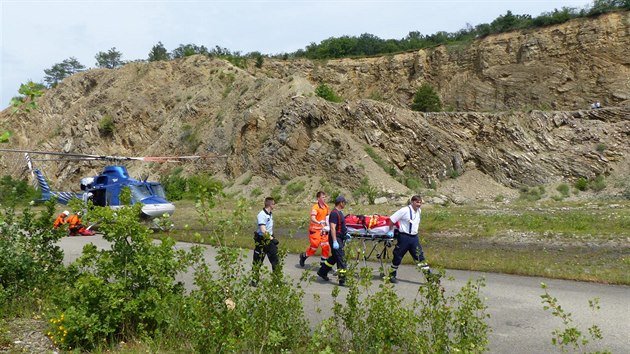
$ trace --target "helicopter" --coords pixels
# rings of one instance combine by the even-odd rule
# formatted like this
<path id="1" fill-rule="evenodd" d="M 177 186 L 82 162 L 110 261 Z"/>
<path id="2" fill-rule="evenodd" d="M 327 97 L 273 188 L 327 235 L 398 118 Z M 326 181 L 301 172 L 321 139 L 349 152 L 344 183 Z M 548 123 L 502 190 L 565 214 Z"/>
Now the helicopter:
<path id="1" fill-rule="evenodd" d="M 42 151 L 10 149 L 0 149 L 0 151 L 18 153 L 24 153 L 28 169 L 34 181 L 35 186 L 41 190 L 41 198 L 33 202 L 43 202 L 53 199 L 63 205 L 67 205 L 71 199 L 80 199 L 87 205 L 90 200 L 94 206 L 109 207 L 113 209 L 121 208 L 120 194 L 123 188 L 129 188 L 131 192 L 131 200 L 132 204 L 141 203 L 141 219 L 152 220 L 166 214 L 171 215 L 175 212 L 175 205 L 167 200 L 163 186 L 158 182 L 143 180 L 138 180 L 131 178 L 125 166 L 119 165 L 106 165 L 99 175 L 82 178 L 80 182 L 81 192 L 59 191 L 53 191 L 48 184 L 42 170 L 33 167 L 32 161 L 104 160 L 114 162 L 135 160 L 149 162 L 181 162 L 187 160 L 194 160 L 202 158 L 201 156 L 173 156 L 151 157 L 135 157 L 96 155 Z M 30 155 L 45 155 L 56 156 L 53 158 L 31 159 Z"/>

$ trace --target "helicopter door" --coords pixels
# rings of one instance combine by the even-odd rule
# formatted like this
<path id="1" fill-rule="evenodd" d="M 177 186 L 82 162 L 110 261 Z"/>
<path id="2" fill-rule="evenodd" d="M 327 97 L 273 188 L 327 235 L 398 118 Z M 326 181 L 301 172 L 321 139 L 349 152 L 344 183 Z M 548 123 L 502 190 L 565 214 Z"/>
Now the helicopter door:
<path id="1" fill-rule="evenodd" d="M 93 197 L 93 204 L 96 206 L 105 206 L 107 205 L 106 198 L 106 190 L 104 189 L 97 189 L 91 191 L 93 194 L 92 199 Z"/>

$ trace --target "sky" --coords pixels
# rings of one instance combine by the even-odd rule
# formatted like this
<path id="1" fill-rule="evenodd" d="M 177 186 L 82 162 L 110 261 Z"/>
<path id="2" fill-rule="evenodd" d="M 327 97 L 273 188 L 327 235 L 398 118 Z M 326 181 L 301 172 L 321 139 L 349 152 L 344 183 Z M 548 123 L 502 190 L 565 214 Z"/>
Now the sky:
<path id="1" fill-rule="evenodd" d="M 44 70 L 73 56 L 88 69 L 96 66 L 95 54 L 114 48 L 122 54 L 122 60 L 146 59 L 152 47 L 161 41 L 169 52 L 183 44 L 205 45 L 208 49 L 218 46 L 245 53 L 256 51 L 266 54 L 290 53 L 331 37 L 356 36 L 367 33 L 386 39 L 403 39 L 410 31 L 418 31 L 426 36 L 440 31 L 455 32 L 470 25 L 489 23 L 509 10 L 514 14 L 527 14 L 535 16 L 564 7 L 581 9 L 592 4 L 592 0 L 355 0 L 238 0 L 228 1 L 206 0 L 112 0 L 108 1 L 74 0 L 0 0 L 0 109 L 6 108 L 21 84 L 29 81 L 44 82 Z"/>

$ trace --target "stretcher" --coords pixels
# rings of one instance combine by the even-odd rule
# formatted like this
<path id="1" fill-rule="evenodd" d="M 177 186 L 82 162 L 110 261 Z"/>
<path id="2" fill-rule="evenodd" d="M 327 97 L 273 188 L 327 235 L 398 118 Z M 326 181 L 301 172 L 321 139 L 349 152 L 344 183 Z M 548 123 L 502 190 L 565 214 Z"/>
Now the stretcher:
<path id="1" fill-rule="evenodd" d="M 390 253 L 389 249 L 393 246 L 394 237 L 390 236 L 390 220 L 389 216 L 375 215 L 347 215 L 345 218 L 347 228 L 351 243 L 356 242 L 358 246 L 357 261 L 363 261 L 364 266 L 367 266 L 367 260 L 374 256 L 379 260 L 382 271 L 384 264 L 382 263 L 390 257 Z M 398 222 L 393 227 L 398 228 Z"/>

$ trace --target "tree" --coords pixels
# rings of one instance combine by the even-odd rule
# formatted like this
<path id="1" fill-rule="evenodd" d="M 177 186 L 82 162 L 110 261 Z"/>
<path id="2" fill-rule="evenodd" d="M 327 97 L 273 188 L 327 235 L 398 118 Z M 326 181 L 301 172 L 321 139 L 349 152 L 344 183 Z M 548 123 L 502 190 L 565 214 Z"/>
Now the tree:
<path id="1" fill-rule="evenodd" d="M 102 68 L 113 69 L 119 67 L 125 63 L 121 60 L 122 54 L 121 52 L 117 51 L 115 46 L 106 52 L 98 52 L 95 56 L 96 61 L 97 59 L 96 66 Z"/>
<path id="2" fill-rule="evenodd" d="M 71 57 L 66 59 L 61 63 L 54 64 L 50 69 L 44 69 L 45 75 L 44 80 L 48 85 L 48 87 L 54 87 L 61 81 L 65 78 L 79 72 L 83 71 L 86 68 L 75 57 Z"/>
<path id="3" fill-rule="evenodd" d="M 197 54 L 209 54 L 208 49 L 204 46 L 198 46 L 194 44 L 185 44 L 187 45 L 180 44 L 180 46 L 174 50 L 173 49 L 172 56 L 174 59 L 186 57 Z"/>
<path id="4" fill-rule="evenodd" d="M 425 82 L 416 92 L 414 98 L 413 103 L 411 107 L 413 111 L 432 112 L 441 111 L 441 102 L 439 96 L 431 85 Z"/>
<path id="5" fill-rule="evenodd" d="M 151 62 L 155 61 L 168 60 L 170 59 L 170 55 L 164 46 L 161 42 L 161 41 L 154 45 L 149 53 L 148 58 L 149 61 Z"/>

